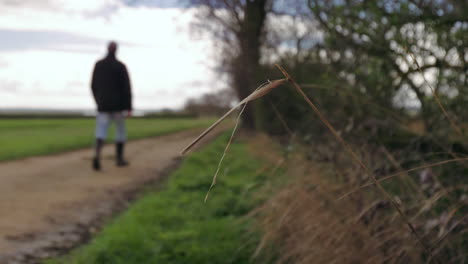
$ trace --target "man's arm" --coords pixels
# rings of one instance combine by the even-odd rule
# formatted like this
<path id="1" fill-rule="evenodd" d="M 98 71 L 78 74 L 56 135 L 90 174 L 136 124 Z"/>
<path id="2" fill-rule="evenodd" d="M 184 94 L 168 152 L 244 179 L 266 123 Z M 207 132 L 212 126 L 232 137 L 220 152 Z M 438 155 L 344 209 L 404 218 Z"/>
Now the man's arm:
<path id="1" fill-rule="evenodd" d="M 126 110 L 131 111 L 132 109 L 132 96 L 130 78 L 127 69 L 124 64 L 123 69 L 123 80 L 125 104 Z"/>
<path id="2" fill-rule="evenodd" d="M 92 75 L 91 84 L 91 88 L 93 96 L 96 102 L 96 98 L 97 82 L 97 64 L 95 64 Z"/>

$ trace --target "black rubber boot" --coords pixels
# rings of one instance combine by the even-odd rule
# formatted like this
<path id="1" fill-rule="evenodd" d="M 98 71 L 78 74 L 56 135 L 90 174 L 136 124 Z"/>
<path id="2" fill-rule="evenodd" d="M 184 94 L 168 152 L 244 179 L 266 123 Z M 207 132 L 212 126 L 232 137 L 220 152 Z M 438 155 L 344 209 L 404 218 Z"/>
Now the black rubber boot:
<path id="1" fill-rule="evenodd" d="M 102 147 L 103 145 L 103 140 L 101 139 L 96 139 L 95 148 L 95 156 L 92 161 L 92 168 L 97 171 L 100 171 L 101 169 L 100 159 Z"/>
<path id="2" fill-rule="evenodd" d="M 128 162 L 124 160 L 123 156 L 124 150 L 124 145 L 126 145 L 122 142 L 117 142 L 116 145 L 116 165 L 120 167 L 128 166 L 129 164 Z"/>
<path id="3" fill-rule="evenodd" d="M 99 171 L 101 170 L 100 160 L 97 158 L 93 158 L 93 160 L 92 165 L 94 170 Z"/>

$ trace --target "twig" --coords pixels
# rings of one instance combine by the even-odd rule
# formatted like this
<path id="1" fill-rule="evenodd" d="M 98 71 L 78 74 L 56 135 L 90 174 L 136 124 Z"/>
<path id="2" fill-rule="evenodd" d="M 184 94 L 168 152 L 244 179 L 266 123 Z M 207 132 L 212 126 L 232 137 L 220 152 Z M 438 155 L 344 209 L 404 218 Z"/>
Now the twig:
<path id="1" fill-rule="evenodd" d="M 460 128 L 452 119 L 441 102 L 439 97 L 436 91 L 433 87 L 427 80 L 424 75 L 424 72 L 422 71 L 420 66 L 417 60 L 413 54 L 407 50 L 407 52 L 410 56 L 416 65 L 418 69 L 418 70 L 421 74 L 424 81 L 430 88 L 433 95 L 439 107 L 449 122 L 453 130 L 454 129 L 459 135 L 459 136 L 463 137 L 463 134 Z"/>

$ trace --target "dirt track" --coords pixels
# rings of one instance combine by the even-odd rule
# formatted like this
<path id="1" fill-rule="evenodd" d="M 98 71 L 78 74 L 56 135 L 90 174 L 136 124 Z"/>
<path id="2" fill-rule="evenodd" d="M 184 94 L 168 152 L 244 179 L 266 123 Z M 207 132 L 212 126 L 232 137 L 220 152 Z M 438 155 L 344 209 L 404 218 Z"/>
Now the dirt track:
<path id="1" fill-rule="evenodd" d="M 154 182 L 161 178 L 169 168 L 174 166 L 178 159 L 180 150 L 202 131 L 197 129 L 160 137 L 129 142 L 126 151 L 126 155 L 131 163 L 130 167 L 118 168 L 114 165 L 114 145 L 107 145 L 104 149 L 103 171 L 94 173 L 91 169 L 92 150 L 82 150 L 56 155 L 30 158 L 16 161 L 0 163 L 0 263 L 34 263 L 37 257 L 45 257 L 72 247 L 93 233 L 102 221 L 123 207 L 138 189 L 150 182 Z"/>

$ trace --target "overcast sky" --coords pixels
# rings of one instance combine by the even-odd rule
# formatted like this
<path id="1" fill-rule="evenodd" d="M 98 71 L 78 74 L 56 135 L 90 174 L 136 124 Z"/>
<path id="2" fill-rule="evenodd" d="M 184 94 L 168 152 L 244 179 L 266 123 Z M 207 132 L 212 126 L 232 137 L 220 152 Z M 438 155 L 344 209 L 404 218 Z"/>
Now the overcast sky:
<path id="1" fill-rule="evenodd" d="M 212 82 L 216 76 L 210 69 L 213 65 L 210 52 L 211 44 L 207 38 L 199 37 L 195 38 L 190 32 L 190 22 L 196 10 L 179 8 L 176 0 L 0 0 L 0 108 L 43 108 L 66 109 L 95 109 L 89 86 L 91 74 L 95 61 L 105 56 L 106 45 L 109 40 L 116 40 L 120 45 L 117 57 L 126 64 L 129 71 L 133 87 L 135 109 L 158 109 L 167 107 L 174 108 L 181 107 L 186 98 L 214 89 Z"/>

